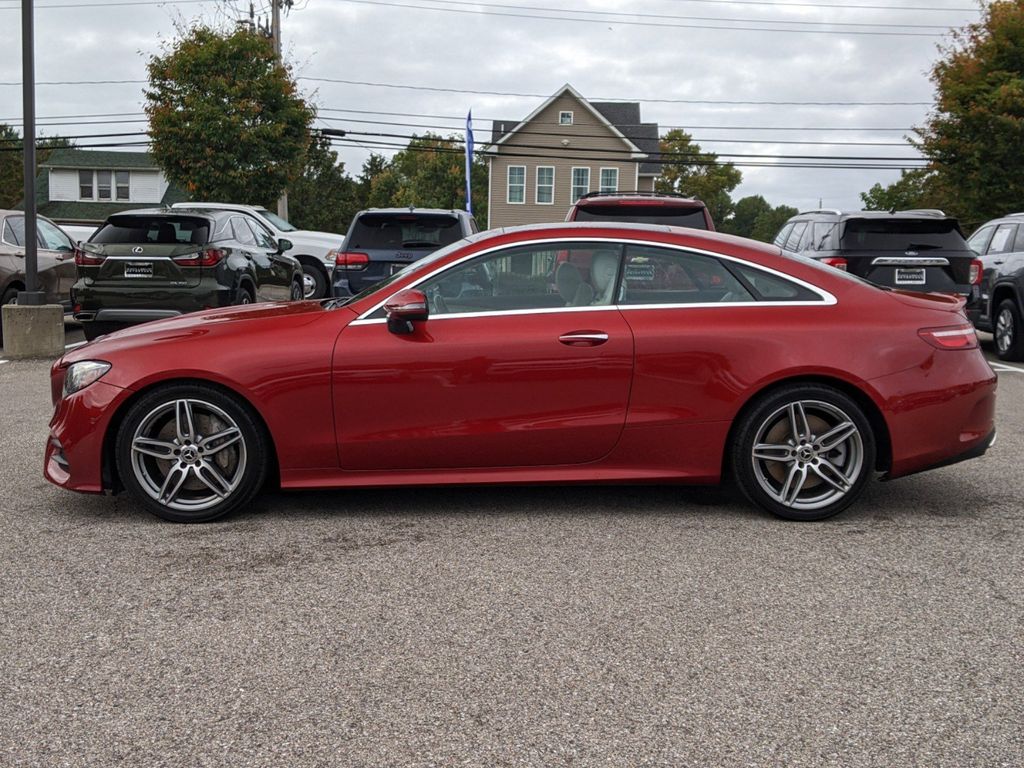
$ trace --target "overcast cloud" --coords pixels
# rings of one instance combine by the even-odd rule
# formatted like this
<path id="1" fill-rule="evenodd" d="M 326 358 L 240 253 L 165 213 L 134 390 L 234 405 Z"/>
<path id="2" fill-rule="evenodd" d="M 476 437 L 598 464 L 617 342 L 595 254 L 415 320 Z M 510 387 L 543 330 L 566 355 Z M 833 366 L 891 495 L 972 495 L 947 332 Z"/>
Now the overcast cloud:
<path id="1" fill-rule="evenodd" d="M 943 40 L 941 29 L 882 26 L 824 27 L 842 35 L 768 30 L 797 22 L 826 22 L 830 24 L 961 26 L 979 17 L 970 0 L 854 0 L 854 4 L 884 6 L 871 9 L 797 0 L 802 6 L 720 0 L 556 0 L 551 5 L 532 0 L 484 0 L 480 4 L 413 0 L 382 0 L 392 5 L 348 0 L 301 0 L 284 19 L 284 47 L 297 76 L 469 90 L 549 95 L 567 82 L 592 100 L 625 99 L 641 102 L 643 120 L 687 128 L 703 148 L 721 153 L 913 157 L 910 146 L 830 146 L 779 144 L 779 140 L 897 142 L 927 116 L 928 106 L 818 106 L 687 104 L 669 100 L 884 102 L 933 102 L 933 89 L 927 75 Z M 39 0 L 36 15 L 36 73 L 38 81 L 145 80 L 145 59 L 175 34 L 175 25 L 194 19 L 220 21 L 248 14 L 248 4 L 201 3 L 45 9 L 43 5 L 96 2 L 100 0 Z M 422 123 L 442 132 L 459 130 L 465 113 L 472 107 L 478 145 L 487 141 L 491 118 L 522 119 L 541 103 L 542 98 L 450 93 L 299 80 L 330 126 L 348 130 L 400 134 L 426 131 L 405 124 Z M 888 183 L 898 178 L 898 171 L 743 167 L 744 181 L 733 197 L 762 193 L 772 204 L 860 208 L 859 193 L 878 181 Z M 142 130 L 146 123 L 47 125 L 49 116 L 124 112 L 141 119 L 141 84 L 38 85 L 36 98 L 41 134 L 95 134 Z M 19 2 L 0 0 L 0 82 L 21 81 Z M 589 15 L 601 23 L 458 13 L 488 7 L 497 13 L 571 16 L 566 10 L 717 18 L 729 21 Z M 0 118 L 21 122 L 21 89 L 2 85 Z M 352 145 L 339 151 L 350 173 L 357 173 L 369 150 Z M 447 116 L 448 120 L 328 111 L 353 110 Z M 685 24 L 754 27 L 753 31 L 673 27 Z M 855 35 L 853 31 L 924 33 L 937 36 Z M 767 126 L 799 128 L 794 131 L 768 131 Z M 660 26 L 632 26 L 627 21 L 652 22 Z M 840 132 L 819 130 L 826 127 L 860 129 Z M 390 124 L 356 123 L 354 119 L 384 121 Z M 885 133 L 865 128 L 896 128 Z M 360 136 L 366 144 L 382 140 Z"/>

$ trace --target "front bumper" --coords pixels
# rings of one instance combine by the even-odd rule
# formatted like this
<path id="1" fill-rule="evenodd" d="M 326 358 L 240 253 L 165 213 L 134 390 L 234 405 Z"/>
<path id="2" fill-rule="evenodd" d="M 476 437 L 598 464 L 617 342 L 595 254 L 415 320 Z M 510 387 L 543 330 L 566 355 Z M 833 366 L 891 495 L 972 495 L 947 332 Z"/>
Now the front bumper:
<path id="1" fill-rule="evenodd" d="M 69 396 L 58 401 L 52 418 L 44 456 L 44 477 L 52 483 L 70 490 L 89 493 L 100 493 L 105 490 L 103 476 L 104 440 L 114 414 L 122 403 L 130 396 L 130 392 L 99 380 Z"/>

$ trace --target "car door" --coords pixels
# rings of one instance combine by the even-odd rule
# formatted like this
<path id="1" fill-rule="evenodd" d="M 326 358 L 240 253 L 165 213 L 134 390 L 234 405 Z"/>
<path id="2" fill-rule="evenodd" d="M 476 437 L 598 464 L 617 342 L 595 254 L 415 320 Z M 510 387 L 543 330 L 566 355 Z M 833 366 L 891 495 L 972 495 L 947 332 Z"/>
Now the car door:
<path id="1" fill-rule="evenodd" d="M 234 239 L 240 247 L 240 251 L 249 263 L 256 281 L 256 301 L 269 301 L 274 300 L 275 292 L 272 267 L 269 257 L 259 246 L 252 230 L 244 217 L 236 216 L 231 218 L 230 223 Z"/>
<path id="2" fill-rule="evenodd" d="M 981 258 L 983 267 L 982 284 L 982 295 L 984 304 L 986 308 L 998 282 L 1005 282 L 1005 277 L 1016 271 L 1015 262 L 1019 260 L 1018 254 L 1014 253 L 1017 234 L 1018 225 L 1013 223 L 1002 223 L 995 228 L 987 245 L 985 253 Z M 996 307 L 992 306 L 990 311 L 995 312 Z"/>
<path id="3" fill-rule="evenodd" d="M 567 465 L 596 461 L 612 451 L 623 430 L 633 365 L 633 337 L 612 299 L 621 253 L 620 246 L 593 242 L 526 245 L 500 249 L 448 267 L 417 284 L 428 296 L 432 315 L 409 334 L 390 333 L 381 308 L 350 324 L 339 336 L 334 352 L 333 393 L 341 467 L 356 470 L 410 470 Z M 560 263 L 557 290 L 552 279 L 557 252 L 579 248 L 602 253 L 604 283 L 582 278 L 571 264 Z"/>
<path id="4" fill-rule="evenodd" d="M 295 264 L 294 260 L 286 254 L 281 252 L 277 242 L 269 230 L 251 218 L 247 218 L 246 222 L 251 229 L 258 248 L 269 263 L 266 292 L 276 300 L 282 301 L 290 299 L 290 290 Z"/>
<path id="5" fill-rule="evenodd" d="M 56 277 L 56 289 L 59 301 L 69 305 L 71 287 L 74 285 L 77 275 L 74 259 L 74 245 L 70 238 L 58 227 L 48 220 L 40 217 L 37 221 L 37 233 L 40 249 L 40 258 L 44 254 Z"/>

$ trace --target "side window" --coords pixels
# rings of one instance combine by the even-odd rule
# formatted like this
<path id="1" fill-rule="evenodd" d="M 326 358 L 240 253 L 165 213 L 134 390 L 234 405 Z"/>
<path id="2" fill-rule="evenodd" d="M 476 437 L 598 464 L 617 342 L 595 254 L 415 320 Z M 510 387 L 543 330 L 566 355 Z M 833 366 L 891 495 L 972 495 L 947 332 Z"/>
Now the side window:
<path id="1" fill-rule="evenodd" d="M 811 228 L 812 232 L 806 249 L 815 251 L 836 250 L 838 246 L 836 235 L 837 227 L 837 222 L 814 222 Z"/>
<path id="2" fill-rule="evenodd" d="M 813 249 L 813 239 L 814 223 L 809 221 L 800 240 L 797 245 L 797 251 L 801 252 Z"/>
<path id="3" fill-rule="evenodd" d="M 23 217 L 9 217 L 4 221 L 3 236 L 3 240 L 12 245 L 19 246 L 24 246 L 24 221 Z"/>
<path id="4" fill-rule="evenodd" d="M 797 222 L 786 241 L 785 245 L 783 247 L 787 250 L 797 252 L 798 250 L 798 245 L 808 225 L 808 222 Z"/>
<path id="5" fill-rule="evenodd" d="M 44 219 L 37 219 L 37 229 L 39 244 L 42 248 L 55 251 L 73 251 L 73 245 L 69 238 L 59 229 L 48 221 Z"/>
<path id="6" fill-rule="evenodd" d="M 251 246 L 255 246 L 257 243 L 252 231 L 245 220 L 239 217 L 234 217 L 231 220 L 233 234 L 235 239 L 244 245 Z"/>
<path id="7" fill-rule="evenodd" d="M 757 294 L 757 298 L 763 301 L 823 301 L 822 297 L 816 293 L 792 281 L 747 265 L 735 264 L 735 269 Z"/>
<path id="8" fill-rule="evenodd" d="M 271 233 L 258 223 L 250 219 L 246 219 L 246 222 L 251 229 L 257 245 L 268 250 L 276 250 L 275 242 Z"/>
<path id="9" fill-rule="evenodd" d="M 785 243 L 795 224 L 793 223 L 788 223 L 781 229 L 772 242 L 775 246 L 782 247 Z"/>
<path id="10" fill-rule="evenodd" d="M 994 254 L 1005 253 L 1013 250 L 1017 226 L 1016 224 L 1003 224 L 998 227 L 993 235 L 988 248 L 988 254 Z"/>
<path id="11" fill-rule="evenodd" d="M 473 312 L 493 312 L 611 305 L 621 259 L 621 246 L 605 243 L 567 243 L 534 245 L 506 249 L 473 259 L 432 277 L 419 286 L 428 296 L 431 315 L 440 315 Z"/>
<path id="12" fill-rule="evenodd" d="M 976 253 L 980 255 L 985 253 L 988 241 L 994 231 L 994 227 L 983 227 L 974 233 L 967 241 L 968 246 Z"/>
<path id="13" fill-rule="evenodd" d="M 683 304 L 723 302 L 754 302 L 755 298 L 720 261 L 711 257 L 673 249 L 631 245 L 626 247 L 626 263 L 624 273 L 624 286 L 620 292 L 619 304 L 624 305 Z"/>
<path id="14" fill-rule="evenodd" d="M 1015 242 L 1014 250 L 1018 252 L 1024 251 L 1024 227 L 1018 227 L 1018 230 Z"/>

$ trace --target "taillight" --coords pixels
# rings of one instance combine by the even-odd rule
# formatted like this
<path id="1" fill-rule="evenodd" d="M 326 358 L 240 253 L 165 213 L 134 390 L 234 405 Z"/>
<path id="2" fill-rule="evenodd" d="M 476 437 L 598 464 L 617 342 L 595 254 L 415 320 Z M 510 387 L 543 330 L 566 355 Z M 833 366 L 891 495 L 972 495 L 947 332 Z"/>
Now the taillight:
<path id="1" fill-rule="evenodd" d="M 971 260 L 969 275 L 969 283 L 972 285 L 980 285 L 983 271 L 983 265 L 981 261 L 977 259 Z"/>
<path id="2" fill-rule="evenodd" d="M 826 265 L 845 271 L 847 271 L 847 261 L 845 258 L 837 257 L 829 257 L 821 259 L 821 262 Z"/>
<path id="3" fill-rule="evenodd" d="M 220 249 L 208 248 L 200 252 L 171 258 L 178 266 L 205 267 L 211 267 L 215 265 L 225 258 L 226 252 Z"/>
<path id="4" fill-rule="evenodd" d="M 339 251 L 335 253 L 335 268 L 345 270 L 362 270 L 366 268 L 369 262 L 369 257 L 367 253 Z"/>
<path id="5" fill-rule="evenodd" d="M 94 266 L 101 265 L 107 257 L 87 252 L 81 249 L 75 249 L 74 254 L 74 261 L 77 266 Z"/>
<path id="6" fill-rule="evenodd" d="M 978 339 L 974 328 L 969 324 L 920 329 L 918 333 L 921 338 L 935 348 L 946 350 L 959 350 L 976 349 L 978 345 Z"/>

